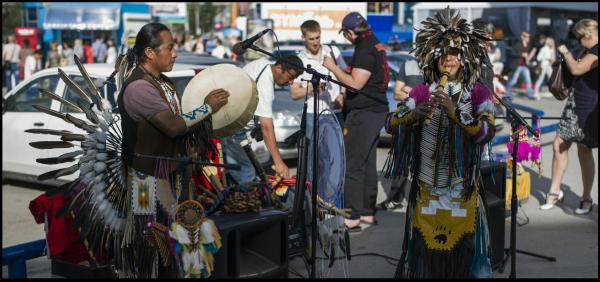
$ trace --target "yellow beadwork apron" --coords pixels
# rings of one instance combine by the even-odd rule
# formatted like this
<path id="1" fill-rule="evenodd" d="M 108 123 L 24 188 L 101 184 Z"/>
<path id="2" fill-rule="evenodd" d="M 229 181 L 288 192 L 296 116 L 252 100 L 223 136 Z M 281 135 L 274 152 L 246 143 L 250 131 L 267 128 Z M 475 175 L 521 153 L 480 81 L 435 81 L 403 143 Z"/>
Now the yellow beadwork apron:
<path id="1" fill-rule="evenodd" d="M 463 201 L 461 192 L 452 191 L 448 188 L 446 194 L 438 195 L 432 195 L 429 186 L 420 182 L 420 188 L 418 193 L 414 210 L 413 226 L 417 228 L 422 235 L 426 243 L 428 249 L 449 251 L 453 249 L 458 241 L 466 234 L 475 233 L 475 224 L 477 200 L 477 189 L 468 201 Z"/>

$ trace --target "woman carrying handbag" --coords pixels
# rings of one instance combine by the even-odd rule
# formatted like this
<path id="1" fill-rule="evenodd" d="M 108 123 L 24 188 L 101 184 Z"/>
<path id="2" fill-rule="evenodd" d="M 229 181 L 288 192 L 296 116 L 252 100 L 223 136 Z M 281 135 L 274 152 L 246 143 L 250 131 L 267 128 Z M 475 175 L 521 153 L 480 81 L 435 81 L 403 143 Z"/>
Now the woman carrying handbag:
<path id="1" fill-rule="evenodd" d="M 597 128 L 598 124 L 598 36 L 597 21 L 590 19 L 582 19 L 574 26 L 573 33 L 584 50 L 576 59 L 564 45 L 559 46 L 558 51 L 564 58 L 567 68 L 562 71 L 568 71 L 574 76 L 573 85 L 573 94 L 569 96 L 559 124 L 560 126 L 553 144 L 552 177 L 552 183 L 544 205 L 539 208 L 543 210 L 550 210 L 558 201 L 563 202 L 564 195 L 560 188 L 563 176 L 567 168 L 568 156 L 568 150 L 573 142 L 577 143 L 578 155 L 582 173 L 583 193 L 579 208 L 575 209 L 575 214 L 587 214 L 592 210 L 593 202 L 591 195 L 591 191 L 595 175 L 595 161 L 592 154 L 592 149 L 598 146 Z"/>

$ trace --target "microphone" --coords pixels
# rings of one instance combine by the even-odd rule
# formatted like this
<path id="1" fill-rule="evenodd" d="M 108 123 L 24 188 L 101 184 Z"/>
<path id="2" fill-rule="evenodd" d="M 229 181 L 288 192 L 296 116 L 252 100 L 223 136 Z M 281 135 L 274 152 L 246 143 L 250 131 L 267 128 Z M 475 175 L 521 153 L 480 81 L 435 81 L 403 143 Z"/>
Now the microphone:
<path id="1" fill-rule="evenodd" d="M 245 40 L 237 43 L 232 47 L 231 51 L 237 55 L 240 55 L 244 53 L 252 44 L 269 31 L 271 29 L 266 29 Z"/>

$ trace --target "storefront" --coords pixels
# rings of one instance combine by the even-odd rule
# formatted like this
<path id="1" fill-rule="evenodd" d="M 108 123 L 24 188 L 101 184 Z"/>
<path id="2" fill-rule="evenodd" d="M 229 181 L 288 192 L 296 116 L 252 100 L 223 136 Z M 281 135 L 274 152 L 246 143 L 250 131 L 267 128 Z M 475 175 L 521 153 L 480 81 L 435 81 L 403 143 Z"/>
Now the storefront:
<path id="1" fill-rule="evenodd" d="M 403 42 L 412 40 L 412 25 L 407 25 L 406 19 L 407 15 L 406 10 L 406 6 L 411 6 L 410 2 L 369 2 L 367 5 L 367 20 L 371 26 L 374 34 L 382 43 Z"/>
<path id="2" fill-rule="evenodd" d="M 30 27 L 37 27 L 41 38 L 41 46 L 44 50 L 48 50 L 49 42 L 54 40 L 61 44 L 65 41 L 71 43 L 76 39 L 81 39 L 85 42 L 93 42 L 96 38 L 113 39 L 118 47 L 130 33 L 137 33 L 143 24 L 150 22 L 151 18 L 149 5 L 141 3 L 96 3 L 74 2 L 69 3 L 37 2 L 24 2 L 23 7 L 27 12 L 27 20 L 25 24 Z"/>
<path id="3" fill-rule="evenodd" d="M 183 35 L 189 33 L 189 28 L 187 12 L 187 3 L 175 3 L 153 2 L 148 3 L 150 8 L 150 12 L 152 16 L 152 20 L 156 22 L 160 22 L 168 26 L 175 35 L 177 41 L 181 40 Z"/>

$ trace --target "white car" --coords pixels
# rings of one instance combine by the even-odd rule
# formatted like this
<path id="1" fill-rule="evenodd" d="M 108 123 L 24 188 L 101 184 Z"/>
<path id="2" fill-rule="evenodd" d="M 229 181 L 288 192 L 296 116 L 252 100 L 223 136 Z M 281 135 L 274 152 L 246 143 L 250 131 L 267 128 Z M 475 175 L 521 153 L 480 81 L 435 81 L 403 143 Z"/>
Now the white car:
<path id="1" fill-rule="evenodd" d="M 44 150 L 31 147 L 29 142 L 54 140 L 59 141 L 61 140 L 52 135 L 26 133 L 25 130 L 33 128 L 40 129 L 55 129 L 66 130 L 76 133 L 84 133 L 84 131 L 60 119 L 38 111 L 31 105 L 41 105 L 56 111 L 71 112 L 59 102 L 40 93 L 39 89 L 45 89 L 73 102 L 78 96 L 75 92 L 71 91 L 59 77 L 57 67 L 40 71 L 27 80 L 20 83 L 5 96 L 3 101 L 2 132 L 2 161 L 3 179 L 13 179 L 30 182 L 37 182 L 37 176 L 46 172 L 75 164 L 75 162 L 62 164 L 61 166 L 36 163 L 36 158 L 45 158 L 56 157 L 62 154 L 73 150 L 73 148 Z M 172 71 L 165 74 L 176 84 L 178 94 L 182 94 L 190 79 L 206 66 L 180 64 L 176 63 Z M 102 85 L 114 70 L 114 65 L 104 64 L 87 64 L 83 66 L 97 85 Z M 113 79 L 103 86 L 100 91 L 105 103 L 111 104 L 114 110 L 116 106 L 116 90 L 120 88 Z M 87 87 L 77 67 L 74 65 L 60 68 L 85 91 Z M 60 177 L 58 181 L 45 181 L 44 184 L 57 185 L 76 178 L 78 174 L 73 174 L 68 176 Z M 85 120 L 84 113 L 70 113 L 76 117 Z"/>
<path id="2" fill-rule="evenodd" d="M 290 89 L 289 86 L 283 87 L 275 86 L 275 92 L 273 104 L 273 123 L 276 142 L 281 158 L 285 160 L 290 160 L 298 157 L 298 150 L 297 148 L 298 138 L 297 134 L 300 129 L 304 99 L 293 100 L 289 94 Z M 271 166 L 272 160 L 270 153 L 266 147 L 264 140 L 259 142 L 253 139 L 250 144 L 258 159 L 262 166 L 267 168 Z M 250 129 L 255 125 L 252 119 L 246 128 Z"/>
<path id="3" fill-rule="evenodd" d="M 78 118 L 86 120 L 84 114 L 71 112 L 59 102 L 45 95 L 39 93 L 40 87 L 74 102 L 78 95 L 67 88 L 65 83 L 58 77 L 58 67 L 39 71 L 27 80 L 22 82 L 4 96 L 2 121 L 3 125 L 2 136 L 2 174 L 3 179 L 11 179 L 29 182 L 38 182 L 37 176 L 49 171 L 71 166 L 76 162 L 59 165 L 48 165 L 37 163 L 35 159 L 55 157 L 73 150 L 73 148 L 44 150 L 31 147 L 30 142 L 55 140 L 61 141 L 57 136 L 26 133 L 25 130 L 33 128 L 40 129 L 55 129 L 66 130 L 76 133 L 84 133 L 82 130 L 60 119 L 38 111 L 31 105 L 41 105 L 56 111 L 68 112 Z M 302 108 L 302 102 L 294 101 L 289 98 L 288 90 L 280 89 L 274 103 L 274 124 L 276 128 L 276 139 L 284 160 L 297 157 L 296 141 L 287 138 L 299 129 L 299 114 Z M 172 71 L 165 74 L 175 83 L 178 95 L 182 95 L 186 86 L 195 75 L 210 65 L 192 65 L 176 63 Z M 84 64 L 87 72 L 97 85 L 102 85 L 114 69 L 114 65 L 104 64 Z M 100 89 L 104 102 L 109 104 L 116 109 L 117 89 L 120 89 L 114 79 Z M 76 66 L 60 67 L 69 77 L 83 89 L 88 89 L 79 71 Z M 263 142 L 252 142 L 252 146 L 260 161 L 265 165 L 269 163 L 270 155 L 266 149 Z M 57 181 L 48 180 L 41 183 L 52 185 L 58 185 L 77 178 L 77 173 L 67 176 L 60 177 Z"/>

